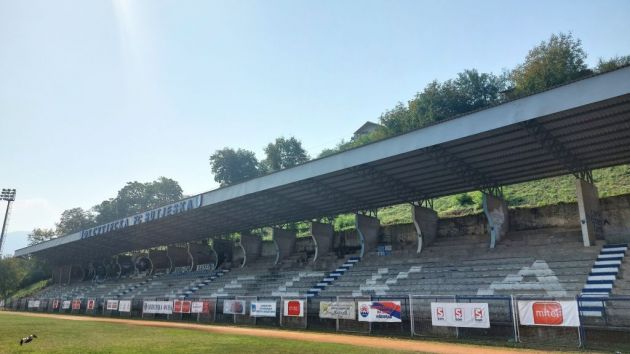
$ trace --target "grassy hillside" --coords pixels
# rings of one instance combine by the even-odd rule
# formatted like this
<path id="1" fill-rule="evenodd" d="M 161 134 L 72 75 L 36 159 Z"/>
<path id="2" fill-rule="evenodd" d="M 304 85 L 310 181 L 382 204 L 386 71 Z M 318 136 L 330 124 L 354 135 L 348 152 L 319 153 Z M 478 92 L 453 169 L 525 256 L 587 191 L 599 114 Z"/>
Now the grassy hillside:
<path id="1" fill-rule="evenodd" d="M 49 284 L 51 280 L 49 279 L 47 280 L 42 280 L 32 284 L 24 288 L 19 290 L 10 296 L 12 298 L 17 299 L 27 297 L 39 291 L 45 287 Z"/>
<path id="2" fill-rule="evenodd" d="M 563 176 L 505 186 L 504 193 L 510 207 L 534 207 L 559 203 L 576 202 L 575 179 L 571 174 Z M 600 197 L 606 197 L 630 193 L 630 165 L 622 165 L 614 167 L 601 169 L 593 171 L 594 182 L 598 188 Z M 438 198 L 434 200 L 434 207 L 441 217 L 464 215 L 482 212 L 482 196 L 480 192 L 472 192 Z M 407 203 L 379 209 L 378 215 L 383 225 L 406 223 L 411 223 L 411 207 Z M 335 221 L 335 229 L 345 229 L 354 228 L 354 218 L 352 214 L 347 214 L 338 217 Z"/>

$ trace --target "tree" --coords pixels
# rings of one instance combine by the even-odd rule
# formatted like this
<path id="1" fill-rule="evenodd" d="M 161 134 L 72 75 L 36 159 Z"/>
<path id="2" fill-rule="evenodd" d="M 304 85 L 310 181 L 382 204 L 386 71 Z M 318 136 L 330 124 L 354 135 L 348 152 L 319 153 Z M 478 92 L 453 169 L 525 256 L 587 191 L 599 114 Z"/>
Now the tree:
<path id="1" fill-rule="evenodd" d="M 260 175 L 259 165 L 254 153 L 250 151 L 242 149 L 235 150 L 227 147 L 223 149 L 215 151 L 210 157 L 210 161 L 211 169 L 214 175 L 214 180 L 219 183 L 222 187 L 238 183 L 256 177 Z"/>
<path id="2" fill-rule="evenodd" d="M 95 224 L 102 224 L 132 215 L 170 203 L 175 202 L 183 198 L 183 191 L 177 182 L 169 178 L 161 177 L 156 180 L 151 182 L 143 183 L 135 181 L 127 183 L 123 188 L 119 190 L 116 197 L 108 199 L 93 207 L 92 210 L 97 213 L 95 220 Z"/>
<path id="3" fill-rule="evenodd" d="M 406 105 L 400 103 L 391 110 L 384 113 L 380 118 L 380 122 L 393 134 L 403 133 L 426 126 L 430 124 L 462 114 L 487 107 L 501 102 L 501 92 L 506 88 L 506 78 L 489 73 L 481 73 L 473 69 L 459 73 L 456 79 L 446 81 L 442 83 L 436 80 L 431 82 Z"/>
<path id="4" fill-rule="evenodd" d="M 74 233 L 95 226 L 95 219 L 94 214 L 79 207 L 75 208 L 69 209 L 63 212 L 59 221 L 56 225 L 56 235 L 66 235 Z"/>
<path id="5" fill-rule="evenodd" d="M 616 56 L 612 58 L 605 60 L 601 58 L 598 61 L 598 63 L 595 69 L 596 72 L 601 73 L 614 70 L 624 66 L 630 65 L 630 55 L 625 56 Z"/>
<path id="6" fill-rule="evenodd" d="M 20 286 L 20 284 L 25 275 L 25 269 L 21 266 L 22 260 L 15 258 L 2 258 L 0 261 L 0 298 L 4 299 L 8 297 L 12 293 L 16 291 Z"/>
<path id="7" fill-rule="evenodd" d="M 530 50 L 523 64 L 518 65 L 513 71 L 511 76 L 514 86 L 513 95 L 517 97 L 541 91 L 557 85 L 571 81 L 587 75 L 591 73 L 585 62 L 586 54 L 582 47 L 581 40 L 574 38 L 571 33 L 567 34 L 562 33 L 552 35 L 547 42 L 543 41 L 537 46 Z"/>
<path id="8" fill-rule="evenodd" d="M 54 230 L 52 229 L 39 228 L 35 228 L 31 233 L 27 235 L 27 238 L 29 246 L 43 242 L 52 239 L 56 238 L 58 236 Z"/>
<path id="9" fill-rule="evenodd" d="M 288 138 L 280 137 L 275 140 L 275 142 L 270 143 L 263 149 L 266 155 L 266 159 L 262 161 L 262 169 L 268 172 L 276 171 L 296 166 L 306 162 L 310 159 L 308 155 L 302 146 L 300 141 L 293 137 Z"/>

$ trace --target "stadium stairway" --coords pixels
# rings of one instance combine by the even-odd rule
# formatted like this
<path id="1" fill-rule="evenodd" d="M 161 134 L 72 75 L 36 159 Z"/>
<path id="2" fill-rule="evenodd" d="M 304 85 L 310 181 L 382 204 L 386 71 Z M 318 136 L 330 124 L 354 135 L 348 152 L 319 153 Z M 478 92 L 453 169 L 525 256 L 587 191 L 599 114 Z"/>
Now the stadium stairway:
<path id="1" fill-rule="evenodd" d="M 320 280 L 312 287 L 307 290 L 305 297 L 315 297 L 319 295 L 319 293 L 334 283 L 334 282 L 345 274 L 347 270 L 351 268 L 361 261 L 361 257 L 353 255 L 349 257 L 338 267 Z"/>
<path id="2" fill-rule="evenodd" d="M 628 248 L 627 244 L 612 244 L 603 246 L 590 272 L 585 285 L 580 296 L 579 309 L 581 315 L 589 317 L 600 317 L 604 315 L 606 302 L 615 286 L 615 282 L 619 276 L 622 263 Z"/>

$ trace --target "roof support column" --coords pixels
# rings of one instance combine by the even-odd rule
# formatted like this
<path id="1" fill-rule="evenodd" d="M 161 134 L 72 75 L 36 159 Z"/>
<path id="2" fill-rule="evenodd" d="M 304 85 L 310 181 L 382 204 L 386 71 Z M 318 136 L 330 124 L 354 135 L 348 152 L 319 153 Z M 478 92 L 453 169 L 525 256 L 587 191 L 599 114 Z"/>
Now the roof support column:
<path id="1" fill-rule="evenodd" d="M 310 230 L 311 236 L 315 245 L 315 255 L 312 262 L 315 263 L 320 255 L 324 255 L 330 253 L 332 249 L 333 236 L 334 232 L 333 225 L 316 222 L 311 222 Z"/>
<path id="2" fill-rule="evenodd" d="M 274 243 L 276 247 L 277 255 L 276 259 L 275 264 L 277 264 L 282 260 L 286 259 L 293 253 L 295 249 L 296 239 L 296 233 L 293 231 L 277 228 L 273 228 L 272 234 L 272 238 Z"/>
<path id="3" fill-rule="evenodd" d="M 422 206 L 412 205 L 412 216 L 417 235 L 417 248 L 416 252 L 420 254 L 423 248 L 427 246 L 433 242 L 437 235 L 437 228 L 438 216 L 436 211 L 431 208 Z"/>
<path id="4" fill-rule="evenodd" d="M 360 214 L 355 214 L 355 226 L 359 236 L 361 245 L 360 257 L 364 257 L 365 253 L 375 249 L 378 243 L 378 237 L 380 229 L 380 221 L 378 218 L 364 215 Z"/>
<path id="5" fill-rule="evenodd" d="M 594 245 L 596 239 L 602 237 L 602 226 L 599 202 L 599 199 L 597 187 L 592 183 L 580 178 L 576 178 L 577 205 L 578 205 L 583 244 L 587 247 Z"/>
<path id="6" fill-rule="evenodd" d="M 495 248 L 496 244 L 506 235 L 509 229 L 509 215 L 507 202 L 498 195 L 483 193 L 483 209 L 487 219 L 490 236 L 490 248 Z"/>

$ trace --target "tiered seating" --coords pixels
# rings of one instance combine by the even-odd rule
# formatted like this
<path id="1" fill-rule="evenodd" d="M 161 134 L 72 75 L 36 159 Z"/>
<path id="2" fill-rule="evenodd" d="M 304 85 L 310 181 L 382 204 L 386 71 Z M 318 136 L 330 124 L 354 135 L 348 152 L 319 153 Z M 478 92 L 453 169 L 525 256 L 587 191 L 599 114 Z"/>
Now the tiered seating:
<path id="1" fill-rule="evenodd" d="M 371 253 L 332 285 L 321 292 L 320 296 L 404 295 L 410 294 L 464 294 L 475 295 L 504 294 L 534 294 L 558 296 L 570 296 L 578 294 L 584 285 L 590 269 L 598 254 L 601 246 L 586 248 L 581 245 L 579 230 L 558 230 L 554 229 L 511 233 L 493 249 L 488 249 L 488 236 L 466 236 L 439 238 L 419 255 L 409 251 L 394 251 L 388 256 L 381 256 Z"/>

